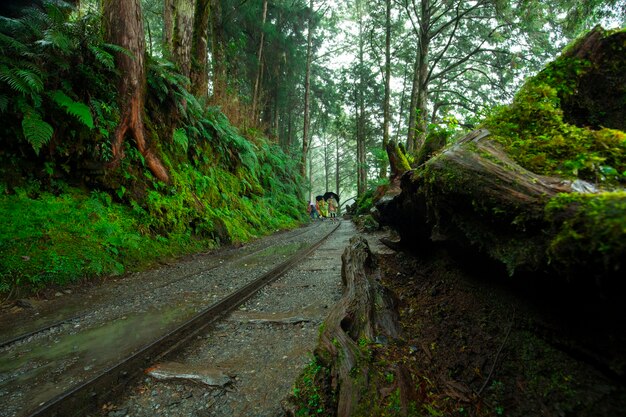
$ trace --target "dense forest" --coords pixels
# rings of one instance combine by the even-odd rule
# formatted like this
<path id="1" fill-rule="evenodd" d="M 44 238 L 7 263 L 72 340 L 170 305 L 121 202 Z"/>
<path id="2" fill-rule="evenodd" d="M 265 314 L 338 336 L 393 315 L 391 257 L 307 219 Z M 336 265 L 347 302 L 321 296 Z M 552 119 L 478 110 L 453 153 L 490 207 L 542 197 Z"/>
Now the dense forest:
<path id="1" fill-rule="evenodd" d="M 609 190 L 621 189 L 626 178 L 623 102 L 616 101 L 616 119 L 602 119 L 605 109 L 565 99 L 581 87 L 569 75 L 586 75 L 591 67 L 585 59 L 556 61 L 533 82 L 523 83 L 598 23 L 610 29 L 625 26 L 626 1 L 494 1 L 384 0 L 374 2 L 313 0 L 52 0 L 11 2 L 0 7 L 0 214 L 0 291 L 8 296 L 89 278 L 133 271 L 164 259 L 228 244 L 237 244 L 280 229 L 295 227 L 307 220 L 306 201 L 329 190 L 339 193 L 343 211 L 355 200 L 354 211 L 368 214 L 372 203 L 404 173 L 427 162 L 443 148 L 454 144 L 475 128 L 488 128 L 516 162 L 536 173 L 586 181 Z M 610 198 L 610 216 L 599 215 L 593 202 L 581 216 L 608 219 L 616 230 L 623 226 L 623 199 Z M 562 104 L 587 108 L 592 117 L 580 122 L 563 119 Z M 607 89 L 624 95 L 623 59 L 614 64 L 619 79 Z M 556 218 L 562 204 L 587 198 L 569 194 L 550 204 Z M 576 239 L 575 232 L 562 230 L 557 243 Z M 600 235 L 592 241 L 604 254 L 607 235 Z M 596 29 L 605 37 L 624 31 Z M 436 180 L 446 177 L 435 173 L 429 184 L 442 187 Z M 553 256 L 566 255 L 555 243 Z M 509 261 L 511 272 L 524 262 Z M 623 45 L 612 52 L 624 56 Z M 623 232 L 610 238 L 617 243 Z"/>

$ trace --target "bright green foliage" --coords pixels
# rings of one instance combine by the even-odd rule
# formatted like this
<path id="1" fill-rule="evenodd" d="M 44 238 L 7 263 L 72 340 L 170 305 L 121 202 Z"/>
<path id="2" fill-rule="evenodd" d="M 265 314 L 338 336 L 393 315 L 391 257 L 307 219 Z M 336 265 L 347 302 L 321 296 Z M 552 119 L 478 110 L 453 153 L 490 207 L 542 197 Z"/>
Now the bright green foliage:
<path id="1" fill-rule="evenodd" d="M 82 103 L 74 101 L 63 92 L 59 90 L 55 90 L 50 95 L 54 102 L 65 109 L 68 114 L 74 116 L 86 126 L 92 130 L 94 127 L 94 122 L 89 107 Z"/>
<path id="2" fill-rule="evenodd" d="M 41 119 L 41 115 L 34 111 L 27 111 L 24 115 L 22 122 L 22 127 L 24 135 L 31 145 L 36 153 L 38 154 L 43 145 L 47 144 L 53 135 L 53 127 Z"/>
<path id="3" fill-rule="evenodd" d="M 626 181 L 626 134 L 620 131 L 606 128 L 595 130 L 585 127 L 579 127 L 565 122 L 561 102 L 563 98 L 575 93 L 579 76 L 589 69 L 589 63 L 568 57 L 561 57 L 549 65 L 535 77 L 528 80 L 516 96 L 511 106 L 496 109 L 483 124 L 492 132 L 492 138 L 503 145 L 512 158 L 526 168 L 539 174 L 560 176 L 610 184 L 615 184 Z"/>
<path id="4" fill-rule="evenodd" d="M 45 192 L 33 198 L 29 194 L 36 190 L 17 189 L 14 195 L 4 195 L 0 201 L 0 214 L 4 220 L 0 226 L 0 291 L 5 292 L 15 286 L 23 286 L 37 289 L 51 283 L 62 284 L 93 276 L 119 274 L 129 268 L 133 269 L 162 257 L 172 256 L 194 249 L 198 250 L 207 244 L 191 239 L 190 234 L 180 233 L 165 237 L 148 233 L 148 229 L 129 207 L 113 203 L 111 197 L 105 193 L 97 192 L 87 195 L 76 189 L 68 189 L 64 194 L 57 196 Z"/>
<path id="5" fill-rule="evenodd" d="M 334 410 L 325 408 L 325 405 L 328 400 L 325 393 L 320 384 L 323 384 L 324 379 L 328 378 L 328 369 L 323 367 L 314 356 L 299 377 L 293 390 L 293 399 L 297 408 L 296 415 L 300 417 L 333 415 Z"/>
<path id="6" fill-rule="evenodd" d="M 46 13 L 33 11 L 18 19 L 8 19 L 0 23 L 0 78 L 0 214 L 5 220 L 0 228 L 0 293 L 20 286 L 36 290 L 53 283 L 62 285 L 79 279 L 120 273 L 145 266 L 160 258 L 188 253 L 225 243 L 247 241 L 258 236 L 298 225 L 306 216 L 303 203 L 296 197 L 299 193 L 296 161 L 284 154 L 278 146 L 261 137 L 249 139 L 243 136 L 216 107 L 209 107 L 187 92 L 188 82 L 168 61 L 148 59 L 145 130 L 150 146 L 168 171 L 171 181 L 167 185 L 155 179 L 132 140 L 124 140 L 124 156 L 114 169 L 105 164 L 113 158 L 109 142 L 119 119 L 115 88 L 114 53 L 124 52 L 121 48 L 103 43 L 97 16 L 87 15 L 68 22 L 66 10 L 51 5 Z"/>
<path id="7" fill-rule="evenodd" d="M 0 112 L 0 141 L 5 149 L 20 148 L 20 153 L 29 152 L 22 144 L 30 145 L 37 156 L 45 145 L 53 145 L 52 139 L 63 136 L 60 151 L 77 158 L 84 158 L 85 153 L 91 155 L 97 148 L 101 153 L 104 147 L 99 142 L 117 118 L 114 84 L 110 81 L 115 79 L 113 53 L 121 48 L 103 43 L 99 29 L 99 17 L 90 13 L 68 21 L 71 8 L 67 3 L 46 3 L 46 12 L 28 8 L 20 18 L 3 18 L 0 22 Z M 94 107 L 105 104 L 114 111 L 104 112 Z M 67 115 L 79 123 L 74 124 L 68 121 Z M 72 136 L 73 142 L 67 141 L 67 135 Z M 91 131 L 94 127 L 98 128 L 97 134 Z"/>
<path id="8" fill-rule="evenodd" d="M 560 194 L 550 200 L 546 207 L 546 218 L 557 226 L 556 233 L 550 244 L 549 255 L 555 262 L 562 262 L 572 269 L 576 268 L 578 261 L 587 265 L 592 263 L 597 264 L 599 272 L 608 265 L 619 265 L 623 260 L 623 255 L 626 251 L 626 191 L 599 194 L 582 194 L 576 193 Z"/>

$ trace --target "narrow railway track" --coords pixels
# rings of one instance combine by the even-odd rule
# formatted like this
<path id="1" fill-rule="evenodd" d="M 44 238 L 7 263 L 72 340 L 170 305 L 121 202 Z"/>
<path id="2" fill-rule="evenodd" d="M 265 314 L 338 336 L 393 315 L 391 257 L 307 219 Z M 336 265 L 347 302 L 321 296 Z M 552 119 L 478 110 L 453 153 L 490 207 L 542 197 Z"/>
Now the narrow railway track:
<path id="1" fill-rule="evenodd" d="M 198 271 L 189 272 L 160 284 L 151 288 L 152 291 L 170 286 L 195 276 L 208 272 L 217 268 L 223 263 L 238 257 L 238 261 L 244 261 L 257 255 L 267 249 L 267 245 L 260 248 L 256 249 L 249 253 L 242 256 L 237 252 L 231 252 L 214 260 L 216 261 L 211 265 Z M 45 333 L 62 326 L 76 322 L 91 313 L 89 310 L 80 314 L 72 315 L 70 317 L 61 319 L 48 324 L 43 325 L 15 336 L 13 336 L 5 340 L 0 340 L 0 350 L 13 344 L 36 336 L 40 334 Z M 310 231 L 309 227 L 291 234 L 285 238 L 292 239 Z M 316 228 L 320 226 L 320 223 L 317 223 L 312 227 Z"/>
<path id="2" fill-rule="evenodd" d="M 98 372 L 87 379 L 74 384 L 71 388 L 47 398 L 40 396 L 36 407 L 26 407 L 15 412 L 6 414 L 0 411 L 0 416 L 65 416 L 84 415 L 116 395 L 142 376 L 145 369 L 151 364 L 175 352 L 229 312 L 246 301 L 262 288 L 275 280 L 321 245 L 339 226 L 339 224 L 323 235 L 317 242 L 307 245 L 268 271 L 213 303 L 172 330 L 126 355 L 113 363 L 106 363 Z M 197 275 L 201 272 L 180 276 L 160 286 L 165 287 L 187 279 L 192 275 Z M 264 247 L 237 259 L 241 263 L 268 249 Z M 4 369 L 0 368 L 0 382 L 2 382 Z M 16 339 L 30 337 L 34 332 Z M 82 316 L 70 318 L 75 321 Z M 60 326 L 68 324 L 66 319 L 65 324 L 56 324 Z M 311 229 L 297 233 L 305 233 Z"/>

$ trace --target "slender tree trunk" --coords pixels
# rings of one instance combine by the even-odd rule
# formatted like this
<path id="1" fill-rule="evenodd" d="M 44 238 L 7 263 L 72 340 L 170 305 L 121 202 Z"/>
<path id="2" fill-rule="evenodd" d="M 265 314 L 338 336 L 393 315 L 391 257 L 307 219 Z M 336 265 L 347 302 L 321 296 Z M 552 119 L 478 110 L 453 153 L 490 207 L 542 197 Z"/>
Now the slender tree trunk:
<path id="1" fill-rule="evenodd" d="M 416 149 L 424 144 L 425 138 L 427 133 L 428 117 L 428 93 L 429 79 L 428 81 L 429 65 L 430 33 L 430 23 L 431 15 L 430 0 L 422 0 L 422 22 L 420 28 L 420 35 L 419 86 L 416 107 L 417 105 L 417 118 L 415 128 Z"/>
<path id="2" fill-rule="evenodd" d="M 121 117 L 112 139 L 112 150 L 113 158 L 111 165 L 115 167 L 124 156 L 123 151 L 123 143 L 127 133 L 132 134 L 138 149 L 143 156 L 148 167 L 156 178 L 165 182 L 169 181 L 168 173 L 162 164 L 149 148 L 146 140 L 143 122 L 143 112 L 145 97 L 145 42 L 140 0 L 103 0 L 103 22 L 106 41 L 123 47 L 128 53 L 116 53 L 116 65 L 120 75 L 118 82 L 118 92 L 120 113 Z"/>
<path id="3" fill-rule="evenodd" d="M 335 192 L 340 196 L 340 164 L 339 141 L 339 135 L 336 135 L 335 138 Z M 339 201 L 337 201 L 338 205 L 337 214 L 340 214 L 340 210 Z"/>
<path id="4" fill-rule="evenodd" d="M 416 135 L 416 125 L 417 107 L 419 84 L 419 64 L 420 56 L 419 51 L 416 54 L 413 69 L 412 85 L 411 90 L 409 110 L 409 116 L 407 138 L 406 148 L 409 153 L 412 153 L 416 151 L 415 139 Z"/>
<path id="5" fill-rule="evenodd" d="M 265 28 L 264 28 L 266 21 L 268 3 L 267 0 L 263 0 L 262 20 L 260 38 L 259 47 L 257 57 L 258 66 L 257 75 L 255 81 L 253 93 L 252 110 L 252 117 L 254 121 L 258 120 L 257 111 L 260 92 L 259 92 L 262 75 L 263 64 L 262 63 L 264 42 Z"/>
<path id="6" fill-rule="evenodd" d="M 165 50 L 169 52 L 165 55 L 172 59 L 182 74 L 189 78 L 191 74 L 192 38 L 194 19 L 194 0 L 165 0 L 165 6 L 164 15 L 170 17 L 171 21 L 165 23 L 166 42 Z"/>
<path id="7" fill-rule="evenodd" d="M 391 53 L 390 49 L 391 41 L 391 0 L 386 0 L 386 18 L 385 27 L 386 31 L 385 42 L 385 90 L 383 110 L 383 140 L 382 146 L 383 150 L 387 150 L 390 139 L 390 89 L 391 65 Z M 387 174 L 387 166 L 383 163 L 379 174 L 380 178 L 385 178 Z"/>
<path id="8" fill-rule="evenodd" d="M 304 110 L 304 116 L 302 156 L 301 173 L 303 177 L 306 175 L 306 167 L 305 163 L 309 147 L 309 131 L 310 117 L 309 113 L 310 101 L 310 74 L 312 58 L 313 14 L 314 1 L 310 0 L 309 4 L 310 12 L 308 24 L 307 45 L 307 55 L 306 60 L 305 81 Z"/>
<path id="9" fill-rule="evenodd" d="M 367 191 L 367 173 L 365 143 L 365 105 L 364 92 L 365 88 L 364 69 L 364 52 L 365 34 L 363 28 L 362 14 L 363 15 L 361 0 L 357 0 L 357 13 L 359 17 L 359 48 L 358 57 L 359 63 L 358 68 L 358 76 L 357 97 L 356 103 L 358 110 L 357 115 L 357 193 L 359 196 L 363 194 Z"/>
<path id="10" fill-rule="evenodd" d="M 420 24 L 419 29 L 419 48 L 416 56 L 414 77 L 413 82 L 411 113 L 412 120 L 409 124 L 409 133 L 407 143 L 407 148 L 411 153 L 415 153 L 424 142 L 427 131 L 428 109 L 428 84 L 430 36 L 431 5 L 430 0 L 421 0 Z"/>
<path id="11" fill-rule="evenodd" d="M 404 105 L 406 93 L 406 84 L 408 73 L 408 68 L 409 64 L 408 63 L 405 65 L 405 69 L 403 79 L 403 87 L 401 96 L 400 101 L 400 107 L 395 139 L 396 142 L 398 142 L 401 128 L 401 124 L 403 119 L 404 109 L 405 111 Z"/>
<path id="12" fill-rule="evenodd" d="M 227 68 L 225 50 L 225 38 L 221 0 L 208 0 L 210 4 L 209 6 L 210 18 L 211 41 L 212 57 L 213 83 L 213 96 L 218 103 L 225 95 L 226 93 Z"/>
<path id="13" fill-rule="evenodd" d="M 313 201 L 313 193 L 312 195 L 313 187 L 313 167 L 312 156 L 310 153 L 308 156 L 309 170 L 309 174 L 308 178 L 309 182 L 309 201 Z"/>
<path id="14" fill-rule="evenodd" d="M 330 159 L 328 145 L 325 135 L 322 139 L 323 146 L 324 164 L 324 168 L 325 176 L 324 174 L 325 186 L 325 192 L 329 191 L 331 189 L 329 188 L 330 182 Z"/>
<path id="15" fill-rule="evenodd" d="M 164 0 L 163 17 L 163 38 L 162 43 L 163 57 L 169 60 L 173 59 L 172 58 L 173 32 L 174 34 L 174 0 Z"/>
<path id="16" fill-rule="evenodd" d="M 196 0 L 196 6 L 194 16 L 193 38 L 192 47 L 192 62 L 190 78 L 191 82 L 191 92 L 197 97 L 203 99 L 207 97 L 208 93 L 208 34 L 210 7 L 209 0 Z"/>

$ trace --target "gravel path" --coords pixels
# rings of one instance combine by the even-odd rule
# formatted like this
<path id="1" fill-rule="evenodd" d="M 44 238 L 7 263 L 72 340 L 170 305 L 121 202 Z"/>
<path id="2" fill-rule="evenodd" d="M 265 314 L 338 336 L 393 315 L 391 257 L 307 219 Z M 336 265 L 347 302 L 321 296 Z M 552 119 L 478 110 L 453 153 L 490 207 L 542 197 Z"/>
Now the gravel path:
<path id="1" fill-rule="evenodd" d="M 142 346 L 156 334 L 164 333 L 223 296 L 244 285 L 281 263 L 298 250 L 327 234 L 334 227 L 328 222 L 312 224 L 302 229 L 280 233 L 254 242 L 241 248 L 233 248 L 194 256 L 177 263 L 154 270 L 109 280 L 97 286 L 81 287 L 58 295 L 51 300 L 28 300 L 19 307 L 5 308 L 0 314 L 0 340 L 8 340 L 15 335 L 64 318 L 77 317 L 70 321 L 0 349 L 0 395 L 3 399 L 0 416 L 22 416 L 54 394 L 59 393 L 94 375 L 101 368 Z M 219 363 L 232 378 L 225 375 L 228 390 L 237 389 L 247 386 L 243 378 L 248 372 L 230 364 L 224 357 L 235 358 L 232 352 L 244 352 L 261 360 L 251 374 L 260 373 L 262 366 L 270 357 L 264 354 L 264 347 L 282 338 L 285 330 L 298 329 L 297 337 L 289 336 L 295 340 L 310 339 L 314 343 L 321 318 L 340 282 L 340 257 L 343 247 L 339 236 L 354 234 L 351 223 L 345 221 L 334 236 L 308 260 L 248 302 L 242 309 L 215 329 L 215 333 L 198 341 L 199 345 L 222 346 L 214 353 L 188 353 L 189 358 L 197 357 L 196 362 Z M 250 415 L 240 407 L 206 399 L 215 392 L 186 382 L 176 386 L 172 399 L 161 403 L 159 392 L 162 388 L 149 389 L 150 406 L 143 411 L 137 406 L 130 415 L 160 415 L 155 410 L 167 410 L 169 404 L 175 404 L 184 411 L 171 411 L 170 415 L 194 415 L 191 410 L 206 410 L 204 415 Z M 306 362 L 305 354 L 298 363 L 284 362 L 294 375 L 284 386 L 290 385 L 295 377 L 297 365 Z M 267 330 L 269 334 L 249 343 L 246 338 L 258 330 Z M 227 340 L 242 345 L 230 348 L 217 344 Z M 104 414 L 127 415 L 105 408 Z M 288 277 L 297 280 L 298 284 L 283 284 Z M 311 262 L 320 264 L 311 271 L 305 266 Z M 194 400 L 176 402 L 176 398 L 188 396 Z M 225 389 L 219 389 L 218 396 L 226 398 Z M 321 284 L 316 281 L 334 280 L 333 284 Z M 183 405 L 188 403 L 195 403 L 188 411 Z M 270 347 L 271 352 L 279 352 L 279 347 Z M 217 414 L 206 414 L 207 409 L 213 409 Z M 146 385 L 154 383 L 150 377 Z M 332 249 L 335 243 L 342 247 Z"/>
<path id="2" fill-rule="evenodd" d="M 126 398 L 106 408 L 105 414 L 112 416 L 283 416 L 280 401 L 289 394 L 296 377 L 309 361 L 311 353 L 316 344 L 319 328 L 329 308 L 341 296 L 341 255 L 350 237 L 357 233 L 350 222 L 343 222 L 339 229 L 312 255 L 292 270 L 263 290 L 177 356 L 160 365 L 165 369 L 175 369 L 177 375 L 221 375 L 227 378 L 223 386 L 211 386 L 186 379 L 159 380 L 148 376 L 143 382 L 132 389 Z"/>

